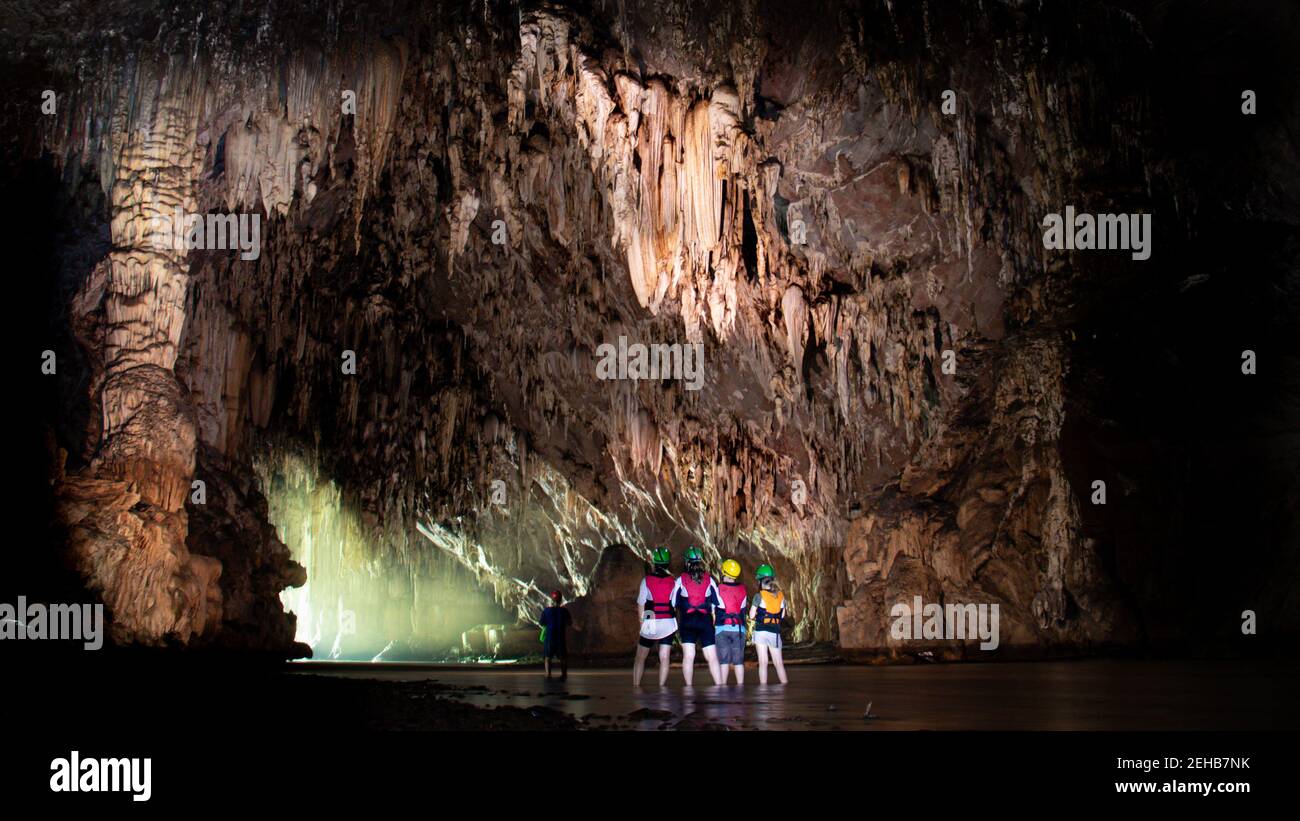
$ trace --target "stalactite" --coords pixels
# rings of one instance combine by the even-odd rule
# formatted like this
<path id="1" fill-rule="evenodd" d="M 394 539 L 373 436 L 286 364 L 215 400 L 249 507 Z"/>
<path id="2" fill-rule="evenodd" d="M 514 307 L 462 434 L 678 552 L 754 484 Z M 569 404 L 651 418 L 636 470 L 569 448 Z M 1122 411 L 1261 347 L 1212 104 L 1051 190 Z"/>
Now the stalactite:
<path id="1" fill-rule="evenodd" d="M 80 299 L 104 308 L 102 476 L 127 486 L 82 488 L 124 504 L 135 495 L 177 515 L 203 446 L 237 472 L 305 451 L 337 497 L 296 479 L 292 491 L 356 513 L 354 524 L 325 526 L 346 556 L 416 566 L 430 545 L 525 618 L 553 584 L 584 594 L 604 546 L 625 543 L 640 557 L 660 538 L 694 541 L 710 556 L 774 561 L 795 594 L 798 638 L 866 637 L 876 625 L 861 622 L 883 587 L 865 571 L 938 556 L 946 589 L 969 590 L 978 581 L 947 533 L 978 488 L 954 487 L 945 499 L 922 478 L 939 464 L 958 472 L 980 448 L 967 419 L 1014 411 L 991 399 L 989 384 L 1019 387 L 1035 368 L 1053 370 L 1060 355 L 1004 333 L 1009 300 L 1036 298 L 1044 260 L 1033 230 L 1038 210 L 1104 161 L 1087 153 L 1060 100 L 1084 98 L 1083 80 L 1048 83 L 1028 58 L 987 92 L 1011 117 L 937 114 L 936 57 L 901 57 L 868 34 L 845 35 L 834 68 L 773 64 L 764 55 L 780 43 L 747 6 L 731 22 L 736 47 L 716 61 L 669 28 L 644 32 L 619 9 L 613 30 L 553 6 L 438 20 L 422 38 L 355 37 L 308 57 L 289 52 L 245 65 L 231 49 L 156 68 L 146 58 L 104 73 L 50 127 L 45 144 L 67 163 L 92 163 L 110 194 L 113 250 Z M 1055 563 L 1039 578 L 1035 539 L 1058 558 L 1078 556 L 1077 516 L 1059 460 L 1039 449 L 1016 477 L 1008 527 L 1030 558 L 1006 574 L 1042 587 L 1040 617 L 1057 619 L 1068 568 Z M 146 218 L 175 208 L 251 212 L 266 218 L 263 256 L 249 261 L 147 249 Z M 670 378 L 657 382 L 595 379 L 596 349 L 621 337 L 644 344 L 700 344 L 705 355 L 702 391 Z M 203 629 L 213 567 L 192 567 L 186 625 L 142 613 L 148 637 Z M 937 372 L 943 348 L 973 354 L 1000 345 L 986 384 Z M 173 441 L 148 459 L 118 458 L 144 420 Z M 977 18 L 952 45 L 981 58 L 1016 45 L 988 42 Z M 1046 524 L 1018 519 L 1038 483 L 1052 488 Z M 276 525 L 307 520 L 264 487 Z M 321 560 L 306 538 L 282 536 L 305 565 Z M 875 20 L 891 38 L 911 14 L 893 10 Z M 672 66 L 637 46 L 670 37 Z M 158 525 L 168 545 L 185 543 L 178 516 Z M 338 362 L 344 349 L 356 353 L 360 370 L 344 379 Z M 835 586 L 839 562 L 857 575 L 847 591 Z M 987 447 L 990 461 L 1012 434 L 1001 429 Z M 490 502 L 492 481 L 508 488 L 505 504 Z M 909 493 L 913 509 L 889 510 L 890 499 Z M 1047 155 L 1069 157 L 1065 170 L 1043 167 Z M 1026 311 L 1052 320 L 1045 296 Z M 342 92 L 355 92 L 355 115 L 342 111 Z M 870 527 L 847 513 L 872 507 Z M 276 558 L 274 580 L 296 576 Z"/>

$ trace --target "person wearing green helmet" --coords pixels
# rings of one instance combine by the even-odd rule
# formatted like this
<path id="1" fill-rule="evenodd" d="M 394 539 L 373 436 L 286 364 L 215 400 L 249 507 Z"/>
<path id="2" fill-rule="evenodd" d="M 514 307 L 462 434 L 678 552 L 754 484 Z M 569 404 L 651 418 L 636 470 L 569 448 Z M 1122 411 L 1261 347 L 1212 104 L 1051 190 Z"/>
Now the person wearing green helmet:
<path id="1" fill-rule="evenodd" d="M 642 580 L 637 601 L 639 619 L 641 625 L 633 672 L 634 686 L 640 686 L 647 658 L 651 649 L 657 649 L 659 661 L 659 685 L 665 686 L 670 668 L 670 652 L 678 627 L 672 602 L 675 581 L 670 572 L 671 552 L 665 547 L 658 547 L 652 553 L 652 572 Z"/>
<path id="2" fill-rule="evenodd" d="M 678 577 L 672 596 L 673 603 L 680 617 L 680 635 L 683 651 L 682 669 L 687 686 L 692 686 L 694 659 L 698 647 L 703 653 L 715 685 L 722 683 L 716 644 L 714 611 L 722 604 L 716 583 L 704 569 L 703 556 L 698 549 L 691 547 L 685 553 L 686 572 Z"/>
<path id="3" fill-rule="evenodd" d="M 770 657 L 782 684 L 788 683 L 782 656 L 781 626 L 785 615 L 786 605 L 784 594 L 777 585 L 773 568 L 767 563 L 756 568 L 755 575 L 760 587 L 758 595 L 752 600 L 749 615 L 754 624 L 753 638 L 758 654 L 759 684 L 767 684 L 767 665 Z"/>

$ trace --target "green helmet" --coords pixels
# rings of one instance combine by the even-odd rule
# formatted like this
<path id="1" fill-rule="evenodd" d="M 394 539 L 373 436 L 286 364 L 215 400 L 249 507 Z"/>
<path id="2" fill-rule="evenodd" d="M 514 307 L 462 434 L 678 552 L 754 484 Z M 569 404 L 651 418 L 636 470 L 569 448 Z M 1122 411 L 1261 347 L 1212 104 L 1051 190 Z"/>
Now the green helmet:
<path id="1" fill-rule="evenodd" d="M 755 572 L 755 577 L 759 579 L 768 578 L 774 578 L 775 574 L 773 568 L 768 564 L 764 563 L 757 568 Z"/>
<path id="2" fill-rule="evenodd" d="M 652 561 L 654 565 L 668 566 L 671 562 L 671 554 L 668 548 L 664 547 L 655 548 L 652 554 Z"/>
<path id="3" fill-rule="evenodd" d="M 692 562 L 702 562 L 703 558 L 701 553 L 698 549 L 691 547 L 686 550 L 684 556 L 684 560 L 689 563 Z"/>

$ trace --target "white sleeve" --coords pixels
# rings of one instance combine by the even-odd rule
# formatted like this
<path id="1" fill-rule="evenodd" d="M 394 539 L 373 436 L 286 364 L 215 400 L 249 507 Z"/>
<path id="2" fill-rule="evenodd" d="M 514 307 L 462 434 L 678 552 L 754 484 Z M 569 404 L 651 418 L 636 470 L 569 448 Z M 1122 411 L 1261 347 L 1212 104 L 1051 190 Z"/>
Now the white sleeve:
<path id="1" fill-rule="evenodd" d="M 684 590 L 680 576 L 675 581 L 674 585 L 670 593 L 669 602 L 671 604 L 675 603 L 679 590 Z"/>
<path id="2" fill-rule="evenodd" d="M 641 581 L 637 600 L 637 604 L 643 606 L 650 598 L 648 587 L 644 577 Z"/>

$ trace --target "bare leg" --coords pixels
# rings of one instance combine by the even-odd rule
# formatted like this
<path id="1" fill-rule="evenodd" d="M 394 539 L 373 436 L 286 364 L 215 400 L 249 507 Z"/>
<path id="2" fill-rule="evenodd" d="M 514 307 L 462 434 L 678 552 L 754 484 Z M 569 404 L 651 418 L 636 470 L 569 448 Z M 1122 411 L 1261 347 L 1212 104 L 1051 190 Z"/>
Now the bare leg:
<path id="1" fill-rule="evenodd" d="M 548 655 L 544 660 L 544 664 L 545 676 L 548 681 L 551 677 L 551 659 Z"/>
<path id="2" fill-rule="evenodd" d="M 727 683 L 729 676 L 729 672 L 731 665 L 727 664 L 719 664 L 721 679 L 721 684 L 725 685 Z"/>
<path id="3" fill-rule="evenodd" d="M 758 658 L 758 667 L 760 684 L 765 685 L 767 682 L 768 646 L 761 644 L 757 644 Z"/>
<path id="4" fill-rule="evenodd" d="M 696 646 L 694 643 L 683 643 L 683 660 L 682 665 L 685 682 L 687 686 L 692 686 L 693 682 L 693 668 Z"/>
<path id="5" fill-rule="evenodd" d="M 787 684 L 788 680 L 783 663 L 783 658 L 782 649 L 778 648 L 771 648 L 771 656 L 778 676 L 782 684 Z"/>
<path id="6" fill-rule="evenodd" d="M 649 648 L 637 644 L 633 673 L 634 686 L 640 686 L 640 684 L 649 652 Z M 661 685 L 663 676 L 661 674 Z"/>
<path id="7" fill-rule="evenodd" d="M 670 659 L 671 645 L 660 645 L 658 650 L 659 660 L 659 683 L 661 687 L 666 685 L 670 668 Z"/>
<path id="8" fill-rule="evenodd" d="M 561 682 L 567 680 L 567 654 L 560 657 L 560 666 L 561 674 L 560 673 Z"/>
<path id="9" fill-rule="evenodd" d="M 715 685 L 721 685 L 723 681 L 720 671 L 716 646 L 708 646 L 703 649 L 703 653 L 706 660 Z"/>
<path id="10" fill-rule="evenodd" d="M 744 674 L 745 670 L 743 657 L 743 653 L 741 663 L 735 665 L 736 679 L 738 685 L 743 685 L 744 681 Z"/>

